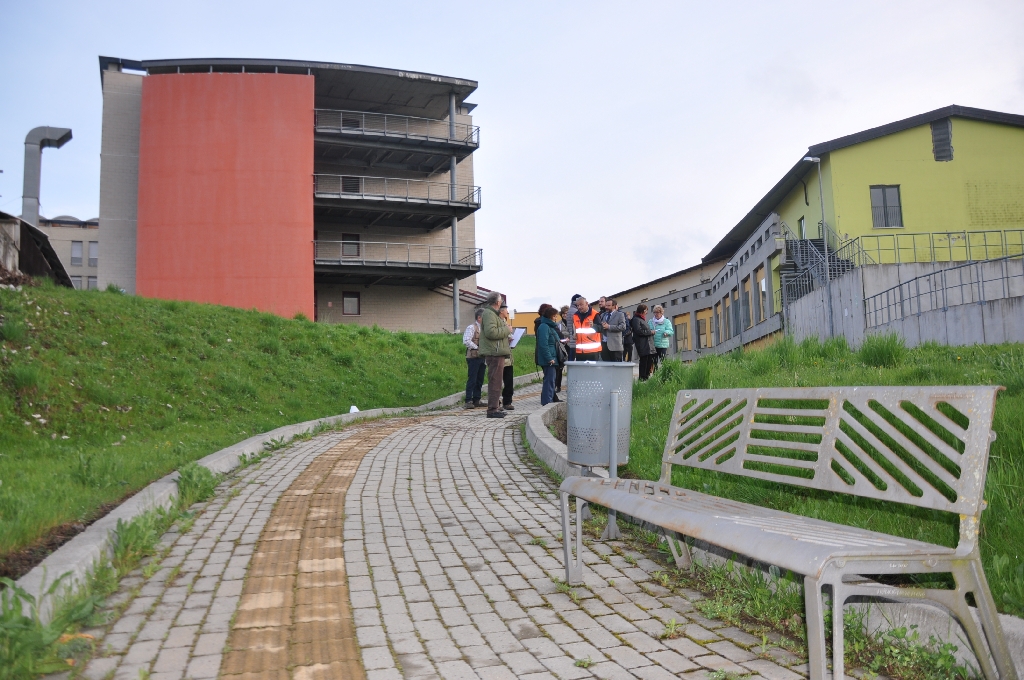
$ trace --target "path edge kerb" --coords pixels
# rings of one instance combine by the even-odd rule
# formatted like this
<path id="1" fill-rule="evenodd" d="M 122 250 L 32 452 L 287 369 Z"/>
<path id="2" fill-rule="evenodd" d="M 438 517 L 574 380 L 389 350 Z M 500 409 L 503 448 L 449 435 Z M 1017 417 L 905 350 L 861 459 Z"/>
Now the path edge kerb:
<path id="1" fill-rule="evenodd" d="M 884 602 L 867 605 L 851 602 L 845 608 L 861 607 L 866 609 L 869 630 L 889 630 L 905 626 L 916 625 L 922 640 L 927 640 L 929 636 L 958 645 L 958 657 L 967 659 L 976 664 L 968 649 L 958 637 L 964 635 L 959 626 L 953 624 L 949 614 L 934 607 L 912 603 Z M 552 470 L 563 477 L 582 475 L 581 467 L 568 462 L 567 446 L 551 434 L 547 427 L 554 421 L 557 414 L 566 408 L 565 401 L 547 405 L 529 415 L 525 427 L 526 439 L 536 456 Z M 998 614 L 1013 660 L 1018 669 L 1024 670 L 1024 619 L 1005 614 Z M 707 543 L 699 542 L 690 548 L 694 559 L 707 563 L 725 562 L 731 558 Z M 605 468 L 592 469 L 584 476 L 607 477 Z M 741 566 L 767 571 L 767 566 L 749 562 Z M 618 516 L 620 520 L 638 522 L 620 512 Z M 657 531 L 657 527 L 641 523 L 644 528 Z"/>
<path id="2" fill-rule="evenodd" d="M 170 506 L 177 497 L 177 472 L 175 471 L 150 484 L 56 550 L 16 582 L 39 602 L 43 593 L 55 579 L 66 573 L 71 574 L 61 588 L 79 588 L 91 569 L 111 556 L 114 533 L 119 521 L 127 522 L 155 508 Z M 379 408 L 327 417 L 285 426 L 254 436 L 210 454 L 195 462 L 216 474 L 228 473 L 240 466 L 240 457 L 263 453 L 265 444 L 278 440 L 286 441 L 324 426 L 339 426 L 365 420 L 451 408 L 464 400 L 464 391 L 419 406 L 409 407 Z M 533 383 L 543 379 L 542 371 L 518 376 L 513 381 L 517 387 Z M 39 615 L 48 622 L 53 602 L 42 602 Z"/>

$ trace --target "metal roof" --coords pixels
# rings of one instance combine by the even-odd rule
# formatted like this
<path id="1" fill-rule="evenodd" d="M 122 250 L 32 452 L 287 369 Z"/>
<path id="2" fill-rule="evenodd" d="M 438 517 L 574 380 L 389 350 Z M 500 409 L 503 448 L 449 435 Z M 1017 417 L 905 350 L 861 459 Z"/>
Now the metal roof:
<path id="1" fill-rule="evenodd" d="M 476 81 L 426 73 L 352 64 L 295 60 L 270 59 L 221 58 L 145 60 L 141 61 L 99 56 L 100 78 L 112 63 L 129 70 L 143 71 L 149 74 L 217 72 L 247 72 L 309 74 L 316 76 L 315 94 L 317 107 L 400 114 L 440 119 L 447 117 L 450 93 L 455 92 L 457 104 L 461 106 L 478 85 Z"/>
<path id="2" fill-rule="evenodd" d="M 1020 127 L 1024 127 L 1024 116 L 957 105 L 951 105 L 942 108 L 810 146 L 808 150 L 782 178 L 712 249 L 702 260 L 706 263 L 731 256 L 771 212 L 774 208 L 801 180 L 804 175 L 813 167 L 814 163 L 802 160 L 806 156 L 819 156 L 844 148 L 876 139 L 946 118 L 955 117 Z"/>

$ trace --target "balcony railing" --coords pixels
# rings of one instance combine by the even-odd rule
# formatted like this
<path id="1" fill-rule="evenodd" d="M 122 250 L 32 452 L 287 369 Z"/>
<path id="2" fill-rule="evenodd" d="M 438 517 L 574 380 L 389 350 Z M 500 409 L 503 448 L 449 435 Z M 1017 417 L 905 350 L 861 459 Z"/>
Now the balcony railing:
<path id="1" fill-rule="evenodd" d="M 482 269 L 482 249 L 470 248 L 454 248 L 446 246 L 422 244 L 354 241 L 336 241 L 314 240 L 315 263 L 321 265 L 383 266 L 388 267 L 457 269 L 476 270 Z"/>
<path id="2" fill-rule="evenodd" d="M 314 178 L 314 195 L 319 198 L 334 198 L 399 201 L 448 204 L 457 203 L 479 207 L 481 195 L 480 187 L 419 180 L 359 176 L 316 174 Z"/>
<path id="3" fill-rule="evenodd" d="M 859 237 L 863 248 L 877 263 L 885 264 L 945 262 L 962 262 L 994 259 L 1024 253 L 1024 229 L 1009 229 L 1007 230 L 965 231 L 922 233 L 874 234 Z"/>
<path id="4" fill-rule="evenodd" d="M 353 135 L 380 136 L 442 142 L 452 142 L 473 146 L 479 146 L 479 127 L 456 122 L 454 128 L 446 121 L 397 115 L 338 110 L 318 109 L 315 112 L 315 128 L 317 132 Z"/>

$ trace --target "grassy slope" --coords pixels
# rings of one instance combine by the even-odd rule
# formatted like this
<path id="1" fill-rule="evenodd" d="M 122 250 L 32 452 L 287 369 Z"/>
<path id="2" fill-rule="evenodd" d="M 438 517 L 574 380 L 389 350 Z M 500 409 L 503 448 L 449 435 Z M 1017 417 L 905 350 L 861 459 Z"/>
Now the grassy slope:
<path id="1" fill-rule="evenodd" d="M 286 424 L 347 412 L 353 403 L 361 409 L 418 405 L 462 390 L 465 383 L 464 348 L 455 336 L 388 332 L 379 329 L 344 325 L 330 326 L 223 307 L 145 299 L 104 292 L 75 291 L 44 286 L 17 292 L 0 289 L 0 316 L 8 329 L 24 326 L 26 336 L 0 345 L 0 556 L 34 542 L 55 525 L 92 519 L 103 504 L 113 503 L 184 464 L 247 437 Z M 533 372 L 533 338 L 525 338 L 516 351 L 516 374 Z"/>
<path id="2" fill-rule="evenodd" d="M 984 513 L 981 534 L 982 555 L 991 588 L 1001 610 L 1024 616 L 1024 389 L 1024 347 L 1017 345 L 958 347 L 927 346 L 910 351 L 896 368 L 871 368 L 843 346 L 824 347 L 812 342 L 799 347 L 784 341 L 765 350 L 706 358 L 687 368 L 673 361 L 648 383 L 638 385 L 634 396 L 630 469 L 643 478 L 658 479 L 665 440 L 677 389 L 709 386 L 713 388 L 772 386 L 878 385 L 946 385 L 1001 384 L 1010 388 L 998 398 L 994 427 L 999 437 L 992 447 L 985 497 L 990 505 Z M 677 467 L 673 484 L 804 515 L 951 546 L 957 543 L 958 518 L 952 515 L 859 498 L 835 496 L 777 484 Z"/>

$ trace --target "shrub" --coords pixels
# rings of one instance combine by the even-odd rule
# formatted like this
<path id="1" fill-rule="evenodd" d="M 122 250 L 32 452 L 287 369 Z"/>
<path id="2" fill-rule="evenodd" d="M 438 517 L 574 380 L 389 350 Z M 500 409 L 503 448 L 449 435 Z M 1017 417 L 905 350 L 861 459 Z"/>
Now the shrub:
<path id="1" fill-rule="evenodd" d="M 293 317 L 294 320 L 303 321 L 309 321 L 309 319 L 302 311 L 296 313 Z"/>
<path id="2" fill-rule="evenodd" d="M 123 576 L 135 566 L 142 558 L 152 554 L 160 536 L 163 514 L 162 510 L 142 514 L 128 522 L 119 519 L 115 531 L 112 564 L 119 576 Z"/>
<path id="3" fill-rule="evenodd" d="M 217 479 L 209 469 L 194 463 L 188 463 L 179 470 L 179 477 L 177 481 L 179 502 L 179 506 L 184 509 L 198 502 L 204 501 L 212 496 L 218 483 Z"/>
<path id="4" fill-rule="evenodd" d="M 0 325 L 0 340 L 8 341 L 14 343 L 22 343 L 27 337 L 27 327 L 25 323 L 15 320 L 8 320 L 2 325 Z"/>
<path id="5" fill-rule="evenodd" d="M 12 384 L 15 391 L 20 394 L 26 394 L 37 390 L 41 391 L 45 385 L 45 381 L 41 370 L 38 365 L 30 364 L 20 364 L 11 367 L 9 371 Z"/>
<path id="6" fill-rule="evenodd" d="M 681 383 L 686 374 L 686 369 L 682 362 L 670 359 L 665 359 L 659 366 L 659 370 L 655 372 L 653 379 L 660 384 L 670 384 Z"/>
<path id="7" fill-rule="evenodd" d="M 786 335 L 771 345 L 766 351 L 770 353 L 775 359 L 778 366 L 783 368 L 792 369 L 799 363 L 799 349 L 790 336 Z"/>
<path id="8" fill-rule="evenodd" d="M 686 389 L 710 389 L 712 385 L 712 362 L 708 359 L 702 359 L 692 364 L 684 376 L 684 385 Z"/>
<path id="9" fill-rule="evenodd" d="M 119 294 L 123 294 L 126 292 L 115 283 L 109 283 L 104 290 L 109 293 Z"/>
<path id="10" fill-rule="evenodd" d="M 894 332 L 868 336 L 864 341 L 858 353 L 859 358 L 865 365 L 881 368 L 894 368 L 902 362 L 907 353 L 907 349 L 902 338 Z"/>

